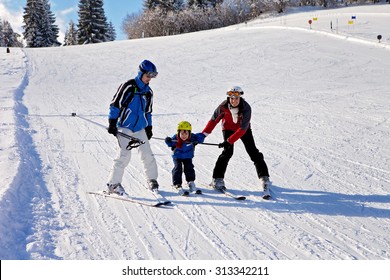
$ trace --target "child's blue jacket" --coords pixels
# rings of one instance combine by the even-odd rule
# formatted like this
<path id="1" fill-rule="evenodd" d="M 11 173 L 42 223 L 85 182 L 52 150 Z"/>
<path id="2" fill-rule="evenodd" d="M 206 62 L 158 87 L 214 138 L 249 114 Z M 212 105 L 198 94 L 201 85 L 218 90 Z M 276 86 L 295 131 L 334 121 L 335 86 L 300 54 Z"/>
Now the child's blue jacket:
<path id="1" fill-rule="evenodd" d="M 206 136 L 202 133 L 191 133 L 191 135 L 190 139 L 184 142 L 179 138 L 177 134 L 174 135 L 170 138 L 172 138 L 172 142 L 168 143 L 170 142 L 165 141 L 168 147 L 171 147 L 173 151 L 172 156 L 175 159 L 184 159 L 193 158 L 194 156 L 195 145 L 199 143 L 203 143 Z"/>

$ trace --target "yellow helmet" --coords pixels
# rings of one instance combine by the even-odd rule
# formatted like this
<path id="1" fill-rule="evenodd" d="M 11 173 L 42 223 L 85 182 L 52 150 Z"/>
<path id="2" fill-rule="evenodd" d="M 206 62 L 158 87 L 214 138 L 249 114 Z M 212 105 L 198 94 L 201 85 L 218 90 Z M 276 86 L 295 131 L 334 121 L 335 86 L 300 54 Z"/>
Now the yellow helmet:
<path id="1" fill-rule="evenodd" d="M 181 121 L 178 125 L 177 131 L 179 132 L 179 131 L 183 130 L 192 131 L 192 127 L 190 123 L 186 121 Z"/>

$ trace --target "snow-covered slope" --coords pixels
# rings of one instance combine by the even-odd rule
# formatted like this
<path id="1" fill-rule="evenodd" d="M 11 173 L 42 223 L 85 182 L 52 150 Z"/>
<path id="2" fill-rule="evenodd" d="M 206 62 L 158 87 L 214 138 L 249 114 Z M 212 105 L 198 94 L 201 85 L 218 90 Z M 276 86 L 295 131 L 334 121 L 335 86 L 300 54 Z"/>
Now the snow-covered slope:
<path id="1" fill-rule="evenodd" d="M 390 258 L 390 142 L 389 78 L 390 74 L 390 34 L 383 29 L 390 19 L 390 4 L 291 14 L 277 18 L 260 20 L 222 29 L 169 37 L 115 42 L 95 45 L 40 49 L 12 49 L 10 54 L 0 51 L 1 71 L 0 150 L 2 183 L 0 187 L 0 259 L 136 259 L 140 260 L 173 259 L 303 259 L 307 260 L 356 259 L 380 260 Z M 235 201 L 207 189 L 215 162 L 221 150 L 214 146 L 198 145 L 194 162 L 197 174 L 197 185 L 203 189 L 205 195 L 198 197 L 179 197 L 170 189 L 172 161 L 169 150 L 162 140 L 152 139 L 152 146 L 159 168 L 159 181 L 162 193 L 175 204 L 167 209 L 156 209 L 88 195 L 87 191 L 103 189 L 116 151 L 116 140 L 99 125 L 107 125 L 108 105 L 119 84 L 135 75 L 139 62 L 148 58 L 157 65 L 160 75 L 150 83 L 154 91 L 154 136 L 163 137 L 173 134 L 179 121 L 190 121 L 195 132 L 201 131 L 231 85 L 241 85 L 245 92 L 244 98 L 253 106 L 252 126 L 258 148 L 263 152 L 270 170 L 274 200 L 265 202 L 259 197 L 260 191 L 254 168 L 240 141 L 235 145 L 235 152 L 226 175 L 227 187 L 235 193 L 247 195 L 247 201 Z M 136 151 L 127 170 L 123 184 L 131 196 L 148 201 L 154 198 L 145 190 L 142 166 Z M 205 141 L 218 144 L 222 138 L 219 126 Z M 338 18 L 338 29 L 331 31 L 328 24 Z M 344 22 L 353 15 L 358 18 L 352 27 Z M 306 20 L 313 17 L 319 17 L 310 30 Z M 379 44 L 376 39 L 377 33 L 382 33 L 383 38 Z"/>

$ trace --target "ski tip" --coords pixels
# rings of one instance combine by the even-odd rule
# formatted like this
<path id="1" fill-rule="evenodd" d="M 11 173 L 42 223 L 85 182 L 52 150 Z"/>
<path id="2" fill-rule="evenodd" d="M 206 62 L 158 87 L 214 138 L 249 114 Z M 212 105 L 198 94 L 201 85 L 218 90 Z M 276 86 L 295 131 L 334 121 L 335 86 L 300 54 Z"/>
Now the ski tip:
<path id="1" fill-rule="evenodd" d="M 270 200 L 272 197 L 269 195 L 264 195 L 261 197 L 265 200 Z"/>
<path id="2" fill-rule="evenodd" d="M 240 196 L 235 199 L 239 200 L 246 200 L 246 197 L 244 196 Z"/>
<path id="3" fill-rule="evenodd" d="M 160 207 L 165 205 L 165 203 L 164 202 L 161 202 L 157 203 L 153 206 L 156 207 Z"/>

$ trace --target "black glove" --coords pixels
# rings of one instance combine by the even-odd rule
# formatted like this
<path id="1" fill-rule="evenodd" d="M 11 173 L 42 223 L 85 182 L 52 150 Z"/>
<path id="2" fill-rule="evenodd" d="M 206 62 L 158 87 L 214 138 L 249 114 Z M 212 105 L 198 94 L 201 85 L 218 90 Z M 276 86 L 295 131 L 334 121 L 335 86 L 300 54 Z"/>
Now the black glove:
<path id="1" fill-rule="evenodd" d="M 153 135 L 152 129 L 152 126 L 147 126 L 145 129 L 146 134 L 149 141 L 152 137 Z"/>
<path id="2" fill-rule="evenodd" d="M 165 140 L 165 142 L 169 144 L 172 143 L 172 138 L 170 137 L 166 137 Z"/>
<path id="3" fill-rule="evenodd" d="M 197 141 L 193 141 L 192 144 L 194 147 L 200 142 Z"/>
<path id="4" fill-rule="evenodd" d="M 117 125 L 117 119 L 109 119 L 109 123 L 108 132 L 110 134 L 114 134 L 112 135 L 116 136 L 118 132 Z"/>
<path id="5" fill-rule="evenodd" d="M 224 141 L 224 142 L 218 144 L 218 147 L 221 148 L 227 149 L 232 146 L 228 141 Z"/>

